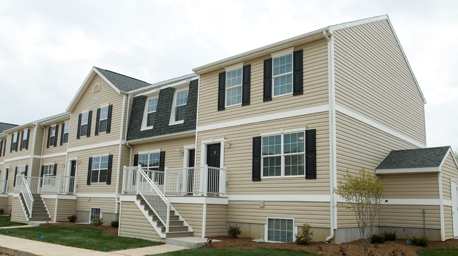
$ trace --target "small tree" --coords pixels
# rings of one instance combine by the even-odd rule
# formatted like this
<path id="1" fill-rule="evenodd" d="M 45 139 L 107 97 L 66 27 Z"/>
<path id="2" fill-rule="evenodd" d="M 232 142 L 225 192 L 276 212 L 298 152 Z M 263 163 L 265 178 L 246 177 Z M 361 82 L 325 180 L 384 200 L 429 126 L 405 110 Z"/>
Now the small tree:
<path id="1" fill-rule="evenodd" d="M 367 255 L 370 245 L 373 232 L 373 224 L 382 199 L 382 195 L 384 191 L 384 182 L 374 175 L 365 171 L 364 168 L 360 170 L 360 175 L 351 175 L 348 171 L 344 177 L 345 182 L 340 181 L 338 188 L 335 189 L 335 193 L 341 196 L 346 201 L 343 203 L 339 203 L 346 208 L 354 212 L 360 233 L 360 240 L 364 248 L 364 251 Z"/>

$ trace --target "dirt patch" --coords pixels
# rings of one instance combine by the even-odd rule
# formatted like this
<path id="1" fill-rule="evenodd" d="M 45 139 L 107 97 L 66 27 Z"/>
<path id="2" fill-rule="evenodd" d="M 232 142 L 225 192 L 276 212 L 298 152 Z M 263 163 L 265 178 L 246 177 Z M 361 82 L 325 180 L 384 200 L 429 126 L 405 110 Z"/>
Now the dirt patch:
<path id="1" fill-rule="evenodd" d="M 112 236 L 118 236 L 118 228 L 114 228 L 110 226 L 96 226 L 88 224 L 79 224 L 72 222 L 54 222 L 56 223 L 52 223 L 42 224 L 42 226 L 63 226 L 82 227 L 87 227 L 97 229 L 102 229 L 104 234 L 106 234 Z"/>
<path id="2" fill-rule="evenodd" d="M 213 243 L 209 246 L 205 246 L 205 248 L 230 248 L 234 249 L 251 248 L 261 248 L 282 249 L 301 250 L 323 255 L 332 256 L 341 255 L 364 256 L 363 248 L 359 241 L 355 241 L 338 245 L 334 244 L 328 245 L 322 242 L 313 242 L 308 245 L 298 245 L 294 243 L 261 243 L 253 242 L 251 238 L 242 238 L 234 239 L 226 237 L 215 237 L 216 240 L 220 240 L 222 241 Z M 416 251 L 424 248 L 412 245 L 406 245 L 404 239 L 399 239 L 395 241 L 387 241 L 383 244 L 376 245 L 378 246 L 371 245 L 370 250 L 374 256 L 398 255 L 399 256 L 417 256 Z M 449 240 L 444 242 L 430 242 L 427 248 L 458 248 L 458 240 Z"/>

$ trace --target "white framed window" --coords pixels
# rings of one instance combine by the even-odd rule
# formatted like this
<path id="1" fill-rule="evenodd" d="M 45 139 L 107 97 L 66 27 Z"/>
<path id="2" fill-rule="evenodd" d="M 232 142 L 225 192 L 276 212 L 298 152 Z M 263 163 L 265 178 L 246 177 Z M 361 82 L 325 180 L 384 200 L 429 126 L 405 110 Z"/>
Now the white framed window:
<path id="1" fill-rule="evenodd" d="M 159 184 L 163 184 L 163 178 L 164 180 L 163 174 L 158 173 L 160 165 L 160 151 L 151 151 L 149 152 L 139 153 L 138 158 L 138 163 L 146 173 L 147 174 L 149 178 L 154 179 L 154 182 L 159 182 Z M 156 171 L 156 175 L 152 175 L 155 173 Z"/>
<path id="2" fill-rule="evenodd" d="M 12 141 L 11 150 L 13 151 L 17 151 L 18 147 L 18 132 L 14 132 L 12 136 Z"/>
<path id="3" fill-rule="evenodd" d="M 93 156 L 92 160 L 91 175 L 91 183 L 103 182 L 107 182 L 108 170 L 109 155 L 104 155 L 102 156 Z"/>
<path id="4" fill-rule="evenodd" d="M 294 55 L 291 53 L 273 58 L 272 72 L 273 76 L 273 96 L 278 96 L 286 94 L 291 94 L 293 90 L 293 56 Z"/>
<path id="5" fill-rule="evenodd" d="M 305 175 L 305 134 L 304 130 L 299 132 L 295 132 L 263 136 L 261 141 L 262 149 L 262 177 L 301 176 Z"/>
<path id="6" fill-rule="evenodd" d="M 93 219 L 98 218 L 98 219 L 102 218 L 102 213 L 100 208 L 91 208 L 90 213 L 89 223 L 91 223 Z"/>
<path id="7" fill-rule="evenodd" d="M 67 143 L 68 141 L 70 126 L 70 121 L 66 121 L 63 126 L 64 126 L 62 137 L 62 143 Z"/>
<path id="8" fill-rule="evenodd" d="M 293 242 L 294 240 L 294 219 L 290 218 L 267 218 L 267 237 L 267 241 L 276 242 Z"/>
<path id="9" fill-rule="evenodd" d="M 148 127 L 152 127 L 154 124 L 157 108 L 158 101 L 158 97 L 154 97 L 156 98 L 151 98 L 147 100 L 146 113 L 146 126 Z"/>
<path id="10" fill-rule="evenodd" d="M 182 90 L 176 91 L 175 95 L 174 100 L 171 117 L 171 120 L 170 124 L 179 124 L 184 122 L 185 112 L 186 114 L 186 109 L 188 94 L 188 88 Z"/>
<path id="11" fill-rule="evenodd" d="M 242 68 L 239 68 L 234 70 L 228 71 L 226 73 L 226 106 L 230 106 L 237 105 L 241 104 L 242 98 L 242 78 L 243 73 Z"/>
<path id="12" fill-rule="evenodd" d="M 21 165 L 23 166 L 18 166 L 17 169 L 17 175 L 25 176 L 26 174 L 26 165 Z"/>
<path id="13" fill-rule="evenodd" d="M 57 136 L 56 133 L 56 128 L 58 127 L 54 126 L 53 127 L 52 126 L 50 130 L 49 141 L 49 145 L 56 145 Z"/>
<path id="14" fill-rule="evenodd" d="M 99 127 L 99 132 L 105 132 L 107 131 L 108 121 L 108 112 L 109 106 L 105 106 L 105 107 L 100 108 L 100 112 Z"/>
<path id="15" fill-rule="evenodd" d="M 25 148 L 27 147 L 29 132 L 29 130 L 27 129 L 23 131 L 23 135 L 21 143 L 21 148 Z"/>
<path id="16" fill-rule="evenodd" d="M 88 132 L 88 127 L 89 115 L 89 111 L 82 113 L 81 117 L 80 132 L 80 136 L 87 136 Z"/>
<path id="17" fill-rule="evenodd" d="M 44 177 L 47 176 L 54 176 L 55 172 L 54 167 L 55 166 L 54 163 L 52 164 L 47 164 L 43 165 L 43 172 L 42 176 Z"/>

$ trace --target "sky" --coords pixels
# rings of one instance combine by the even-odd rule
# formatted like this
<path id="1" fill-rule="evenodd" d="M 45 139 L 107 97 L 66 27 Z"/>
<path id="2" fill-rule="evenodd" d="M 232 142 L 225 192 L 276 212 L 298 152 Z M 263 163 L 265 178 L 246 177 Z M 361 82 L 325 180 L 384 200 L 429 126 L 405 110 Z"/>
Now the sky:
<path id="1" fill-rule="evenodd" d="M 327 26 L 370 17 L 388 14 L 427 102 L 425 106 L 428 147 L 449 145 L 458 150 L 457 114 L 458 106 L 458 76 L 454 75 L 458 67 L 458 14 L 458 1 L 348 0 L 335 1 L 317 0 L 251 0 L 239 1 L 235 0 L 183 1 L 164 0 L 132 1 L 125 0 L 49 1 L 0 0 L 0 122 L 22 124 L 64 112 L 94 65 L 152 83 L 191 73 L 193 68 Z"/>

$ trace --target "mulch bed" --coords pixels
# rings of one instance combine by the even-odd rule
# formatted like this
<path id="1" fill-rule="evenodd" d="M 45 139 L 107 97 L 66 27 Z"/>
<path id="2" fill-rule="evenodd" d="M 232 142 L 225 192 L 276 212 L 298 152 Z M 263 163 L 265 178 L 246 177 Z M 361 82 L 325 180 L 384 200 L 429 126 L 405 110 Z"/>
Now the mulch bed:
<path id="1" fill-rule="evenodd" d="M 97 229 L 102 229 L 104 234 L 112 236 L 117 236 L 118 234 L 118 228 L 114 228 L 110 226 L 96 226 L 88 224 L 79 224 L 72 222 L 58 222 L 54 223 L 50 223 L 42 224 L 42 226 L 64 226 L 83 227 L 87 227 Z"/>

